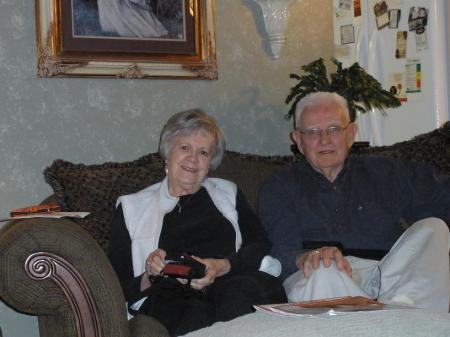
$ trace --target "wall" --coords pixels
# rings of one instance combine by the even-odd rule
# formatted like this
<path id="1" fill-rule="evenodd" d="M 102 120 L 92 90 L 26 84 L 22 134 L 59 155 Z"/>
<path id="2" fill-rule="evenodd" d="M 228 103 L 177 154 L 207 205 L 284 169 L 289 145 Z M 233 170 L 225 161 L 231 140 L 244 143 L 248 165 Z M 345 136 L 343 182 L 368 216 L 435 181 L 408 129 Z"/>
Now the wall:
<path id="1" fill-rule="evenodd" d="M 450 18 L 450 3 L 447 1 L 444 2 L 445 10 L 444 16 L 446 19 L 446 58 L 448 61 L 450 54 L 450 20 L 447 19 Z M 450 64 L 448 65 L 447 66 L 447 82 L 450 87 Z M 447 96 L 448 100 L 448 105 L 449 109 L 448 114 L 448 120 L 450 120 L 450 95 Z"/>
<path id="2" fill-rule="evenodd" d="M 237 151 L 264 154 L 289 154 L 289 131 L 292 124 L 283 118 L 287 110 L 284 100 L 294 82 L 288 78 L 290 72 L 300 72 L 300 66 L 319 57 L 329 59 L 333 51 L 330 0 L 304 0 L 293 3 L 287 34 L 288 40 L 278 61 L 271 60 L 260 15 L 250 0 L 216 0 L 217 46 L 219 70 L 219 81 L 169 80 L 128 80 L 36 78 L 34 15 L 34 3 L 29 0 L 0 0 L 0 139 L 2 158 L 0 162 L 0 217 L 7 216 L 10 209 L 36 203 L 52 192 L 43 179 L 42 172 L 54 159 L 61 158 L 75 162 L 94 163 L 131 160 L 150 152 L 156 151 L 159 132 L 163 124 L 172 113 L 188 108 L 199 107 L 217 118 L 228 138 L 228 148 Z M 15 313 L 0 302 L 0 323 L 5 337 L 38 336 L 36 318 Z"/>

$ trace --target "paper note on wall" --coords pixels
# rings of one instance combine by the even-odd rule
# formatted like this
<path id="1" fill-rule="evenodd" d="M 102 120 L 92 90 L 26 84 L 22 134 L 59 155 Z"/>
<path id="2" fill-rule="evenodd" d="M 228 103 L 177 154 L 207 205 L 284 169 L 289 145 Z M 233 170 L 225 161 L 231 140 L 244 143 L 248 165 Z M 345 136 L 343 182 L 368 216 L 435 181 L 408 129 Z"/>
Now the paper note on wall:
<path id="1" fill-rule="evenodd" d="M 415 94 L 420 93 L 422 92 L 421 81 L 421 75 L 422 77 L 421 68 L 421 64 L 420 60 L 416 59 L 408 59 L 406 65 L 406 93 L 411 94 Z"/>
<path id="2" fill-rule="evenodd" d="M 398 31 L 397 34 L 396 43 L 395 58 L 399 59 L 402 58 L 406 58 L 407 40 L 408 32 L 406 31 Z"/>
<path id="3" fill-rule="evenodd" d="M 416 51 L 418 52 L 423 51 L 428 49 L 427 31 L 424 31 L 424 32 L 420 34 L 416 32 Z"/>

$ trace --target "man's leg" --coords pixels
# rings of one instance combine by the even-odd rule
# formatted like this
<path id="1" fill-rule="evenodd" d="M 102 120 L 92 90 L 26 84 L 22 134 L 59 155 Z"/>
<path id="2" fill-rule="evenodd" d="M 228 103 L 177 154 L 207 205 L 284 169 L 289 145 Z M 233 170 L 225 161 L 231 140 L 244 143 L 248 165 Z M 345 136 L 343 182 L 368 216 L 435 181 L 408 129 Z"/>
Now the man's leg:
<path id="1" fill-rule="evenodd" d="M 397 241 L 386 256 L 381 260 L 370 281 L 361 286 L 369 293 L 378 292 L 378 299 L 382 302 L 392 302 L 399 301 L 408 303 L 409 299 L 416 307 L 447 311 L 448 313 L 450 297 L 449 288 L 449 231 L 447 226 L 442 220 L 435 218 L 427 218 L 417 222 L 407 229 Z"/>
<path id="2" fill-rule="evenodd" d="M 312 300 L 337 297 L 346 296 L 369 296 L 344 272 L 338 270 L 334 262 L 330 267 L 324 267 L 322 261 L 320 267 L 314 271 L 309 278 L 304 276 L 303 270 L 300 270 L 288 277 L 283 284 L 289 301 L 291 302 Z"/>

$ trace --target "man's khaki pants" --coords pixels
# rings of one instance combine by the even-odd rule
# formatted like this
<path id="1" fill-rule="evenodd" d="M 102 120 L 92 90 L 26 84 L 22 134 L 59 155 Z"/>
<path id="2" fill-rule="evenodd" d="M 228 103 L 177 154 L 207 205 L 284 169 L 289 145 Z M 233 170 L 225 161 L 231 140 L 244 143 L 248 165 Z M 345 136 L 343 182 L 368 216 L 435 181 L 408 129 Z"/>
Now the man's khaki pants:
<path id="1" fill-rule="evenodd" d="M 427 218 L 417 222 L 407 229 L 397 241 L 386 256 L 380 261 L 364 259 L 351 256 L 346 257 L 352 266 L 353 274 L 351 278 L 344 272 L 338 270 L 334 262 L 328 269 L 322 265 L 307 279 L 301 269 L 284 280 L 284 286 L 290 302 L 346 296 L 364 296 L 377 299 L 384 303 L 398 303 L 423 308 L 448 312 L 450 299 L 449 246 L 449 231 L 447 226 L 442 220 L 435 218 Z"/>

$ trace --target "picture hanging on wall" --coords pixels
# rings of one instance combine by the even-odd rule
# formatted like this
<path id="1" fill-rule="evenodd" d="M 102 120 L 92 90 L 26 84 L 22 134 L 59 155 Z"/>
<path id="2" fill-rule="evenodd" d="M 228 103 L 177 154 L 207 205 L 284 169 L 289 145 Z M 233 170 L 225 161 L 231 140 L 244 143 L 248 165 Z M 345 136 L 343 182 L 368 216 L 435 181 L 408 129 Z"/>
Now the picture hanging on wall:
<path id="1" fill-rule="evenodd" d="M 215 43 L 214 0 L 35 0 L 38 77 L 86 77 L 203 79 L 214 80 L 218 78 Z"/>

